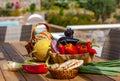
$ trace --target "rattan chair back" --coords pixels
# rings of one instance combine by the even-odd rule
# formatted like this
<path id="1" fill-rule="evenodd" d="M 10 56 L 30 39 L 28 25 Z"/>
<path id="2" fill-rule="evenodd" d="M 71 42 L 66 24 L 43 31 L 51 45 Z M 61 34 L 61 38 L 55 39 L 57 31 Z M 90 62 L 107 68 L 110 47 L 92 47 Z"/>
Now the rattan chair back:
<path id="1" fill-rule="evenodd" d="M 1 42 L 5 41 L 5 37 L 7 28 L 7 26 L 0 26 L 0 42 Z"/>
<path id="2" fill-rule="evenodd" d="M 102 51 L 102 55 L 100 56 L 104 59 L 109 60 L 115 60 L 120 59 L 120 29 L 111 29 L 108 35 L 108 36 L 105 41 L 104 44 Z"/>
<path id="3" fill-rule="evenodd" d="M 32 29 L 32 25 L 24 25 L 20 26 L 13 26 L 15 27 L 4 26 L 6 27 L 0 26 L 0 42 L 12 42 L 25 41 L 29 41 L 29 40 L 31 36 Z"/>
<path id="4" fill-rule="evenodd" d="M 29 41 L 30 37 L 31 39 L 32 26 L 33 25 L 23 25 L 21 31 L 20 41 Z"/>

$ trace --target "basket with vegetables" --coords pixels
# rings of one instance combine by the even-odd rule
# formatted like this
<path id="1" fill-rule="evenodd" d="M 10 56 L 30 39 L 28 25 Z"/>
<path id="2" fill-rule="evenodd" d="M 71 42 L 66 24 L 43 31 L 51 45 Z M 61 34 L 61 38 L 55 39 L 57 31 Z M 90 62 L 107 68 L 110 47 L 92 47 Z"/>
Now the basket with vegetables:
<path id="1" fill-rule="evenodd" d="M 52 39 L 53 41 L 53 37 L 49 31 L 50 29 L 49 30 L 49 25 L 46 23 L 42 22 L 37 24 L 33 27 L 31 35 L 31 37 L 29 41 L 26 46 L 25 46 L 29 54 L 33 54 L 31 55 L 34 56 L 38 59 L 37 60 L 41 61 L 45 61 L 47 57 L 47 53 L 49 49 L 49 46 Z M 36 34 L 36 31 L 39 26 L 41 32 Z M 47 28 L 44 28 L 45 27 Z"/>
<path id="2" fill-rule="evenodd" d="M 52 40 L 53 39 L 53 36 L 51 35 L 51 33 L 50 33 L 50 28 L 49 25 L 46 23 L 45 22 L 40 22 L 40 23 L 38 23 L 32 29 L 31 37 L 27 45 L 25 46 L 28 52 L 28 53 L 31 53 L 33 51 L 34 46 L 39 40 L 48 39 L 48 40 Z M 41 32 L 38 33 L 38 34 L 36 33 L 37 28 L 41 27 L 41 29 L 40 30 Z M 46 28 L 43 28 L 41 26 L 43 26 L 44 27 L 45 26 Z M 45 25 L 43 26 L 43 25 Z"/>
<path id="3" fill-rule="evenodd" d="M 93 46 L 92 42 L 87 42 L 83 41 L 73 38 L 73 32 L 74 34 L 73 30 L 69 29 L 68 29 L 64 32 L 65 36 L 66 37 L 62 37 L 56 41 L 57 40 L 52 40 L 51 45 L 52 51 L 49 52 L 49 54 L 55 63 L 61 63 L 67 61 L 65 60 L 74 59 L 80 59 L 84 60 L 84 63 L 88 63 L 92 61 L 95 54 L 96 54 L 96 50 L 91 47 Z"/>

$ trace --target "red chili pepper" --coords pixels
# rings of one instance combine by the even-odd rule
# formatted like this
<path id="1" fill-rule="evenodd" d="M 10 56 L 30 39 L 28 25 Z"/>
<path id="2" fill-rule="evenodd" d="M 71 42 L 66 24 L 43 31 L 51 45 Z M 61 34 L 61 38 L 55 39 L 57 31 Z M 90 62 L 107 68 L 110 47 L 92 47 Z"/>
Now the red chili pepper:
<path id="1" fill-rule="evenodd" d="M 65 54 L 65 46 L 61 44 L 58 45 L 58 49 L 60 53 L 61 54 Z"/>
<path id="2" fill-rule="evenodd" d="M 76 44 L 76 48 L 78 49 L 78 53 L 81 54 L 87 53 L 88 52 L 86 44 Z"/>
<path id="3" fill-rule="evenodd" d="M 91 48 L 89 48 L 88 51 L 90 54 L 96 54 L 97 53 L 95 49 Z"/>
<path id="4" fill-rule="evenodd" d="M 22 67 L 23 65 L 23 69 L 30 73 L 38 74 L 39 73 L 44 73 L 48 72 L 47 67 L 46 69 L 46 64 L 35 65 L 27 64 L 23 64 Z"/>
<path id="5" fill-rule="evenodd" d="M 91 42 L 87 42 L 88 53 L 89 52 L 91 54 L 96 54 L 97 53 L 95 49 L 92 48 L 92 43 Z"/>
<path id="6" fill-rule="evenodd" d="M 77 48 L 73 45 L 71 44 L 73 43 L 68 43 L 70 44 L 65 45 L 65 52 L 68 54 L 78 54 Z"/>

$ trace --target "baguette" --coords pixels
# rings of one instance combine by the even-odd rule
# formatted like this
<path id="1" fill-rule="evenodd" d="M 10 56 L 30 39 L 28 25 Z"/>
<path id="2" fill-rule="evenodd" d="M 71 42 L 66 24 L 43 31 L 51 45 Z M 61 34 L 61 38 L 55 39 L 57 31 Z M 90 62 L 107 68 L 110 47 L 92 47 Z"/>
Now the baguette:
<path id="1" fill-rule="evenodd" d="M 71 59 L 73 60 L 69 60 L 61 64 L 60 64 L 59 68 L 63 68 L 69 65 L 73 62 L 76 62 L 74 60 L 76 59 Z"/>
<path id="2" fill-rule="evenodd" d="M 48 39 L 53 40 L 53 36 L 51 35 L 52 34 L 46 31 L 43 32 L 40 32 L 40 34 L 45 35 Z"/>
<path id="3" fill-rule="evenodd" d="M 55 65 L 54 63 L 51 67 L 50 65 L 50 68 L 55 69 L 56 69 L 60 66 L 59 65 L 57 62 Z"/>
<path id="4" fill-rule="evenodd" d="M 41 33 L 35 35 L 35 39 L 34 39 L 36 43 L 39 39 L 40 40 L 44 39 L 53 40 L 53 36 L 51 35 L 52 34 L 46 31 L 43 32 L 39 32 Z"/>
<path id="5" fill-rule="evenodd" d="M 65 66 L 64 69 L 66 69 L 74 65 L 79 62 L 78 60 L 74 59 L 70 61 L 72 62 L 70 64 Z"/>
<path id="6" fill-rule="evenodd" d="M 50 68 L 58 70 L 70 70 L 80 67 L 83 63 L 85 61 L 81 60 L 73 59 L 71 60 L 69 60 L 63 63 L 59 64 L 58 63 L 54 64 L 51 66 L 50 67 Z"/>
<path id="7" fill-rule="evenodd" d="M 72 66 L 66 69 L 66 70 L 70 70 L 80 67 L 83 63 L 85 61 L 82 60 L 80 60 Z"/>

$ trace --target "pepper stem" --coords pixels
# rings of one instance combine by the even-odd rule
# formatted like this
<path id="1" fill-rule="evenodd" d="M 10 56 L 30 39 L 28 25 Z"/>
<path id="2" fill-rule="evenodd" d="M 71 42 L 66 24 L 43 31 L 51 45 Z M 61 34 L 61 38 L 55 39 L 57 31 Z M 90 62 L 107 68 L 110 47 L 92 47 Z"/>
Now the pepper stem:
<path id="1" fill-rule="evenodd" d="M 67 45 L 68 45 L 67 41 L 63 40 L 63 42 Z"/>
<path id="2" fill-rule="evenodd" d="M 36 52 L 36 50 L 33 50 L 33 51 L 29 53 L 29 55 L 32 59 L 33 58 L 32 54 Z"/>
<path id="3" fill-rule="evenodd" d="M 85 42 L 81 40 L 80 39 L 77 43 L 85 44 L 87 42 Z"/>
<path id="4" fill-rule="evenodd" d="M 94 44 L 90 45 L 93 47 L 98 47 L 99 48 L 101 46 Z"/>
<path id="5" fill-rule="evenodd" d="M 92 39 L 91 41 L 92 43 L 95 42 L 95 39 Z"/>

